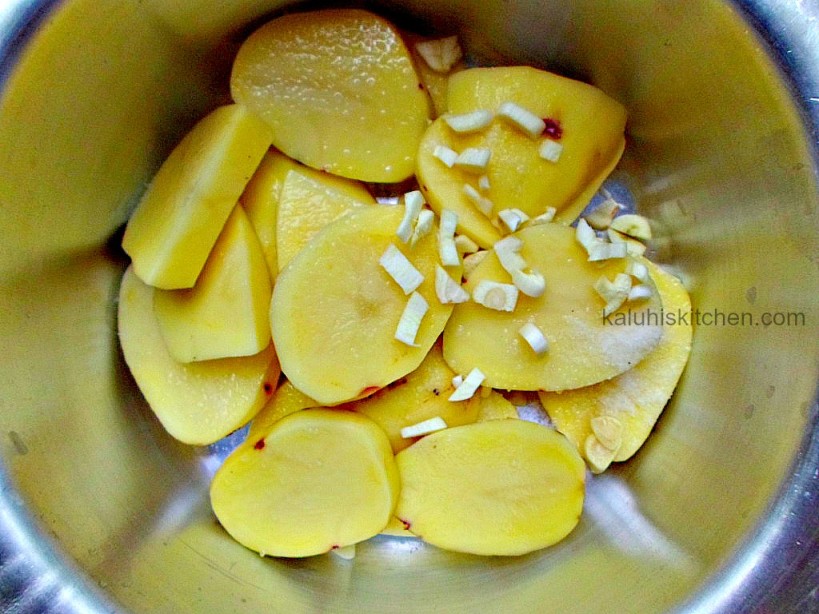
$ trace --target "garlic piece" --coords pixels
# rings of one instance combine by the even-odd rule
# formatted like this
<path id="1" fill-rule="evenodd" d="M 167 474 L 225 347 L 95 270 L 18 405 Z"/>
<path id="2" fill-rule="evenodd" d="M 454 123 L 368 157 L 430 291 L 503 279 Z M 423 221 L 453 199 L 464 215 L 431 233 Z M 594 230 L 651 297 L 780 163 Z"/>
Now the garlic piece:
<path id="1" fill-rule="evenodd" d="M 468 279 L 471 274 L 489 253 L 487 250 L 480 250 L 472 254 L 465 256 L 463 262 L 463 275 L 464 279 Z"/>
<path id="2" fill-rule="evenodd" d="M 434 417 L 423 421 L 410 426 L 401 428 L 400 433 L 402 438 L 407 439 L 421 436 L 444 429 L 448 427 L 447 423 L 439 416 Z"/>
<path id="3" fill-rule="evenodd" d="M 440 265 L 436 265 L 435 290 L 440 304 L 461 303 L 468 301 L 470 297 L 468 292 L 461 287 Z"/>
<path id="4" fill-rule="evenodd" d="M 479 177 L 478 184 L 479 189 L 484 192 L 488 192 L 491 188 L 490 180 L 487 175 L 483 175 Z"/>
<path id="5" fill-rule="evenodd" d="M 646 300 L 652 297 L 653 293 L 653 290 L 651 286 L 643 284 L 641 284 L 632 287 L 629 291 L 627 298 L 628 301 L 635 301 Z"/>
<path id="6" fill-rule="evenodd" d="M 592 228 L 599 230 L 608 229 L 615 215 L 624 207 L 611 198 L 606 198 L 587 214 L 583 216 Z"/>
<path id="7" fill-rule="evenodd" d="M 419 272 L 399 249 L 394 244 L 390 244 L 385 251 L 379 260 L 379 263 L 390 276 L 401 288 L 405 294 L 409 294 L 418 288 L 424 280 L 424 276 Z"/>
<path id="8" fill-rule="evenodd" d="M 465 171 L 477 174 L 483 173 L 487 166 L 491 158 L 491 150 L 487 148 L 473 148 L 469 147 L 462 151 L 456 158 L 454 165 Z"/>
<path id="9" fill-rule="evenodd" d="M 472 239 L 465 235 L 455 235 L 455 244 L 458 251 L 461 255 L 472 254 L 476 253 L 481 248 Z"/>
<path id="10" fill-rule="evenodd" d="M 508 208 L 510 209 L 505 209 L 498 212 L 498 216 L 511 232 L 515 232 L 524 223 L 530 220 L 528 215 L 520 209 L 514 208 Z"/>
<path id="11" fill-rule="evenodd" d="M 444 209 L 441 213 L 441 218 L 438 235 L 439 243 L 439 254 L 441 262 L 444 266 L 455 266 L 460 265 L 461 261 L 455 244 L 454 237 L 458 218 L 456 213 L 448 209 Z"/>
<path id="12" fill-rule="evenodd" d="M 497 115 L 521 130 L 531 138 L 538 138 L 543 132 L 546 126 L 544 121 L 535 114 L 512 101 L 502 103 L 497 111 Z"/>
<path id="13" fill-rule="evenodd" d="M 545 212 L 535 217 L 530 219 L 525 225 L 529 226 L 533 226 L 552 222 L 556 214 L 556 208 L 552 207 L 547 207 Z"/>
<path id="14" fill-rule="evenodd" d="M 645 217 L 635 214 L 626 214 L 614 218 L 609 227 L 628 236 L 645 241 L 652 238 L 651 228 L 649 222 Z"/>
<path id="15" fill-rule="evenodd" d="M 448 399 L 448 400 L 453 402 L 466 400 L 472 397 L 485 379 L 485 375 L 478 369 L 474 368 L 464 379 Z"/>
<path id="16" fill-rule="evenodd" d="M 598 474 L 603 472 L 610 465 L 614 458 L 615 452 L 606 447 L 599 441 L 595 435 L 591 434 L 586 438 L 583 447 L 583 452 L 592 473 Z"/>
<path id="17" fill-rule="evenodd" d="M 540 157 L 552 163 L 557 163 L 562 155 L 563 145 L 555 141 L 549 139 L 545 139 L 541 143 L 539 150 Z"/>
<path id="18" fill-rule="evenodd" d="M 535 298 L 541 296 L 545 290 L 545 280 L 539 272 L 526 272 L 528 265 L 519 253 L 523 243 L 518 237 L 508 236 L 494 243 L 493 248 L 501 265 L 512 278 L 513 283 L 523 294 Z"/>
<path id="19" fill-rule="evenodd" d="M 416 190 L 406 193 L 404 197 L 405 207 L 404 215 L 396 233 L 399 239 L 405 244 L 409 242 L 412 236 L 413 230 L 416 224 L 421 210 L 425 201 L 420 192 Z"/>
<path id="20" fill-rule="evenodd" d="M 445 74 L 449 72 L 452 68 L 463 56 L 463 51 L 458 42 L 457 36 L 451 36 L 445 38 L 419 42 L 415 44 L 415 49 L 431 69 L 437 72 Z"/>
<path id="21" fill-rule="evenodd" d="M 413 292 L 410 296 L 399 320 L 396 330 L 394 338 L 399 341 L 411 347 L 417 347 L 415 340 L 422 320 L 429 308 L 427 301 L 417 292 Z"/>
<path id="22" fill-rule="evenodd" d="M 549 348 L 548 340 L 545 337 L 540 329 L 534 324 L 530 322 L 523 325 L 518 332 L 537 355 L 541 355 L 546 352 Z"/>
<path id="23" fill-rule="evenodd" d="M 607 302 L 603 312 L 604 317 L 612 314 L 627 300 L 632 286 L 631 277 L 625 273 L 621 273 L 616 275 L 613 282 L 602 276 L 596 282 L 594 288 L 597 293 Z"/>
<path id="24" fill-rule="evenodd" d="M 475 302 L 493 310 L 510 312 L 514 311 L 517 301 L 519 289 L 514 285 L 495 282 L 487 280 L 481 280 L 472 291 L 472 300 Z"/>
<path id="25" fill-rule="evenodd" d="M 434 218 L 434 213 L 427 209 L 422 209 L 419 213 L 410 241 L 410 246 L 414 247 L 416 243 L 430 232 L 433 226 Z"/>
<path id="26" fill-rule="evenodd" d="M 464 194 L 481 213 L 488 217 L 491 216 L 493 208 L 493 203 L 487 198 L 482 195 L 470 184 L 464 184 L 462 190 Z"/>
<path id="27" fill-rule="evenodd" d="M 591 245 L 588 250 L 589 255 L 588 260 L 594 262 L 611 259 L 625 258 L 628 254 L 628 249 L 626 243 L 610 243 L 600 241 Z"/>
<path id="28" fill-rule="evenodd" d="M 612 243 L 625 243 L 627 247 L 627 251 L 630 256 L 642 256 L 646 251 L 646 245 L 637 240 L 611 228 L 608 228 L 607 232 L 609 239 Z"/>
<path id="29" fill-rule="evenodd" d="M 650 275 L 646 265 L 636 260 L 630 259 L 627 263 L 625 273 L 642 282 L 646 282 L 650 279 Z"/>
<path id="30" fill-rule="evenodd" d="M 437 145 L 433 151 L 432 155 L 443 163 L 447 168 L 452 168 L 458 158 L 458 153 L 448 147 L 441 145 Z"/>
<path id="31" fill-rule="evenodd" d="M 592 432 L 601 445 L 616 453 L 619 449 L 622 443 L 623 426 L 620 420 L 613 416 L 598 416 L 590 419 L 590 424 Z"/>
<path id="32" fill-rule="evenodd" d="M 443 120 L 452 130 L 458 133 L 465 134 L 476 132 L 485 129 L 492 121 L 494 116 L 492 112 L 487 110 L 477 110 L 472 112 L 456 115 L 444 115 Z"/>

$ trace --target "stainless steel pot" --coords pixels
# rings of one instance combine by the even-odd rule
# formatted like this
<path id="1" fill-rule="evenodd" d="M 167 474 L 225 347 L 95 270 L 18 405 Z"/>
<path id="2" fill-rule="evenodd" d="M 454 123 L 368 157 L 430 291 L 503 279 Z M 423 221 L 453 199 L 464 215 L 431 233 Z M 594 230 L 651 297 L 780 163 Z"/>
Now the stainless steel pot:
<path id="1" fill-rule="evenodd" d="M 480 56 L 543 65 L 594 82 L 630 108 L 629 147 L 615 179 L 633 195 L 639 209 L 664 223 L 667 238 L 660 256 L 683 271 L 702 314 L 690 363 L 676 395 L 648 444 L 634 460 L 591 482 L 584 520 L 567 541 L 547 551 L 515 559 L 460 556 L 398 540 L 379 539 L 361 548 L 354 563 L 323 557 L 294 561 L 262 559 L 232 542 L 209 514 L 206 483 L 221 450 L 190 450 L 170 440 L 155 423 L 125 370 L 114 335 L 115 297 L 123 264 L 115 232 L 161 159 L 195 119 L 226 97 L 227 70 L 237 44 L 256 20 L 279 5 L 273 0 L 111 0 L 13 1 L 0 3 L 0 340 L 0 526 L 0 601 L 7 612 L 217 612 L 250 611 L 313 612 L 819 612 L 819 485 L 816 386 L 819 362 L 817 214 L 819 133 L 819 9 L 814 2 L 763 0 L 529 0 L 372 2 L 377 10 L 446 32 L 457 30 Z"/>

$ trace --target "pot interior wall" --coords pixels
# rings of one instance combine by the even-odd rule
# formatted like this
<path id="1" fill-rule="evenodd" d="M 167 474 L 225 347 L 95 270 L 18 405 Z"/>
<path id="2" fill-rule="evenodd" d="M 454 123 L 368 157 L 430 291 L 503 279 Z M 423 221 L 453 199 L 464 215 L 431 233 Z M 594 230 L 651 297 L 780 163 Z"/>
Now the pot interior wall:
<path id="1" fill-rule="evenodd" d="M 783 326 L 710 325 L 703 319 L 696 332 L 692 357 L 678 392 L 649 442 L 634 460 L 590 482 L 586 513 L 578 529 L 559 547 L 520 558 L 489 559 L 452 554 L 400 540 L 379 539 L 363 546 L 352 565 L 329 556 L 291 562 L 263 559 L 237 545 L 220 529 L 208 510 L 207 482 L 221 451 L 189 449 L 170 440 L 153 419 L 124 367 L 115 338 L 115 297 L 124 263 L 116 232 L 162 158 L 200 115 L 227 99 L 227 72 L 238 42 L 271 7 L 271 0 L 144 2 L 70 0 L 59 5 L 27 47 L 5 87 L 0 107 L 0 276 L 0 340 L 0 450 L 12 483 L 42 529 L 113 599 L 134 611 L 431 611 L 563 611 L 658 612 L 680 604 L 727 561 L 767 511 L 808 425 L 817 368 L 816 186 L 803 128 L 775 68 L 742 19 L 720 1 L 551 0 L 406 2 L 368 5 L 390 16 L 443 33 L 459 32 L 481 61 L 530 63 L 592 81 L 630 109 L 628 150 L 613 179 L 635 199 L 638 209 L 662 222 L 667 239 L 658 257 L 680 268 L 701 312 L 807 314 Z"/>

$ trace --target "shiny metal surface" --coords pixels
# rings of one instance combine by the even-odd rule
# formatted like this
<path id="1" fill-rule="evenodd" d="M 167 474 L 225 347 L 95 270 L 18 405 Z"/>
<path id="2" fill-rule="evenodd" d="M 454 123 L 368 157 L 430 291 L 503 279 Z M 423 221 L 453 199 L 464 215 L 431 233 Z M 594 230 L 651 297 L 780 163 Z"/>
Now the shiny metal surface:
<path id="1" fill-rule="evenodd" d="M 123 262 L 110 238 L 163 155 L 192 122 L 226 95 L 226 68 L 244 27 L 271 7 L 271 1 L 66 0 L 0 3 L 0 348 L 0 603 L 7 612 L 246 612 L 432 612 L 806 612 L 819 610 L 819 407 L 816 402 L 819 367 L 819 32 L 816 3 L 767 0 L 632 0 L 406 1 L 375 4 L 447 31 L 457 28 L 483 57 L 538 63 L 595 82 L 630 108 L 629 149 L 614 178 L 647 214 L 663 222 L 667 233 L 658 255 L 682 271 L 701 310 L 805 313 L 805 326 L 700 326 L 680 389 L 648 444 L 632 462 L 590 482 L 585 517 L 575 533 L 557 548 L 517 559 L 479 559 L 383 538 L 363 547 L 352 564 L 328 557 L 289 562 L 261 559 L 233 543 L 215 524 L 206 504 L 207 482 L 224 449 L 191 450 L 168 439 L 153 420 L 123 366 L 114 337 L 114 298 Z"/>

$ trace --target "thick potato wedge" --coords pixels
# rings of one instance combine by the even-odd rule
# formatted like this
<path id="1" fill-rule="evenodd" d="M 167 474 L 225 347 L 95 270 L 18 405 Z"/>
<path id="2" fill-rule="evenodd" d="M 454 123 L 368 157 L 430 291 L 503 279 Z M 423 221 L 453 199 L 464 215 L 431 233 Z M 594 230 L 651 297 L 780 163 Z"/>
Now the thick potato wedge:
<path id="1" fill-rule="evenodd" d="M 396 456 L 402 487 L 395 515 L 424 541 L 449 550 L 485 555 L 520 555 L 554 544 L 570 533 L 580 518 L 584 497 L 585 465 L 573 445 L 562 435 L 544 426 L 520 420 L 495 420 L 447 429 L 430 434 Z"/>
<path id="2" fill-rule="evenodd" d="M 262 249 L 252 226 L 242 208 L 237 205 L 224 227 L 194 287 L 181 290 L 155 290 L 154 295 L 154 310 L 160 330 L 169 352 L 176 361 L 189 362 L 231 357 L 250 356 L 258 353 L 270 345 L 269 307 L 272 291 L 269 273 Z"/>
<path id="3" fill-rule="evenodd" d="M 601 275 L 611 279 L 625 270 L 626 259 L 609 260 L 596 263 L 588 262 L 585 250 L 576 240 L 574 229 L 556 224 L 545 224 L 521 230 L 517 235 L 523 242 L 521 254 L 531 268 L 544 274 L 547 288 L 542 296 L 533 298 L 520 294 L 514 312 L 494 311 L 472 301 L 457 305 L 444 331 L 444 358 L 453 370 L 464 374 L 477 367 L 486 375 L 485 385 L 504 390 L 563 390 L 590 385 L 613 377 L 633 367 L 659 343 L 663 331 L 658 322 L 615 325 L 603 318 L 604 301 L 595 293 L 594 284 Z M 493 251 L 473 271 L 465 287 L 470 293 L 481 280 L 511 283 Z M 523 324 L 533 322 L 543 333 L 549 343 L 549 351 L 541 355 L 535 354 L 518 333 Z M 661 301 L 656 291 L 650 300 L 625 304 L 618 313 L 628 310 L 636 321 L 646 311 L 660 313 Z"/>
<path id="4" fill-rule="evenodd" d="M 281 189 L 278 211 L 276 238 L 278 254 L 278 265 L 280 272 L 318 231 L 331 222 L 356 208 L 370 204 L 375 204 L 375 200 L 362 184 L 357 182 L 320 172 L 301 165 L 299 169 L 294 169 L 288 173 Z"/>
<path id="5" fill-rule="evenodd" d="M 182 442 L 195 445 L 207 445 L 218 440 L 247 423 L 259 410 L 273 391 L 280 372 L 272 344 L 257 355 L 240 358 L 231 358 L 186 364 L 176 363 L 168 353 L 154 314 L 153 301 L 154 289 L 142 282 L 130 267 L 123 277 L 119 297 L 118 326 L 120 342 L 126 362 L 144 397 L 168 433 Z"/>
<path id="6" fill-rule="evenodd" d="M 188 133 L 163 164 L 128 222 L 122 243 L 123 248 L 132 260 L 135 273 L 146 283 L 159 288 L 170 289 L 189 288 L 194 285 L 224 224 L 271 142 L 270 130 L 261 120 L 240 105 L 227 105 L 216 110 L 202 120 Z"/>
<path id="7" fill-rule="evenodd" d="M 361 208 L 328 225 L 293 259 L 277 280 L 271 304 L 271 330 L 284 372 L 297 388 L 323 405 L 335 405 L 367 396 L 417 368 L 441 332 L 452 311 L 452 305 L 439 304 L 434 287 L 434 271 L 438 260 L 436 230 L 432 231 L 411 248 L 403 245 L 395 234 L 403 215 L 403 206 Z M 401 250 L 425 279 L 416 291 L 428 302 L 429 310 L 422 319 L 414 348 L 396 340 L 394 335 L 408 298 L 380 265 L 379 260 L 391 243 Z M 460 275 L 459 267 L 452 267 L 452 275 Z"/>
<path id="8" fill-rule="evenodd" d="M 408 51 L 395 28 L 382 18 L 362 10 L 340 9 L 291 14 L 275 19 L 254 32 L 241 47 L 233 65 L 231 88 L 233 98 L 261 116 L 272 127 L 275 146 L 290 156 L 312 167 L 345 177 L 383 183 L 398 182 L 412 175 L 419 141 L 428 123 L 428 103 L 415 71 Z"/>
<path id="9" fill-rule="evenodd" d="M 399 490 L 399 478 L 389 442 L 379 427 L 360 414 L 340 410 L 308 409 L 288 416 L 275 423 L 267 436 L 245 442 L 229 456 L 212 481 L 210 495 L 213 510 L 223 527 L 241 544 L 264 555 L 291 557 L 311 556 L 360 542 L 379 533 L 392 517 Z"/>
<path id="10" fill-rule="evenodd" d="M 605 469 L 610 461 L 624 461 L 631 457 L 645 441 L 674 390 L 688 359 L 691 347 L 692 331 L 690 316 L 691 305 L 688 293 L 677 279 L 654 264 L 646 262 L 662 300 L 664 313 L 673 315 L 674 321 L 664 321 L 662 338 L 658 346 L 633 368 L 614 378 L 591 386 L 561 393 L 543 392 L 539 394 L 542 404 L 558 430 L 577 446 L 589 463 L 593 471 L 599 472 Z M 595 438 L 587 444 L 589 437 Z"/>

